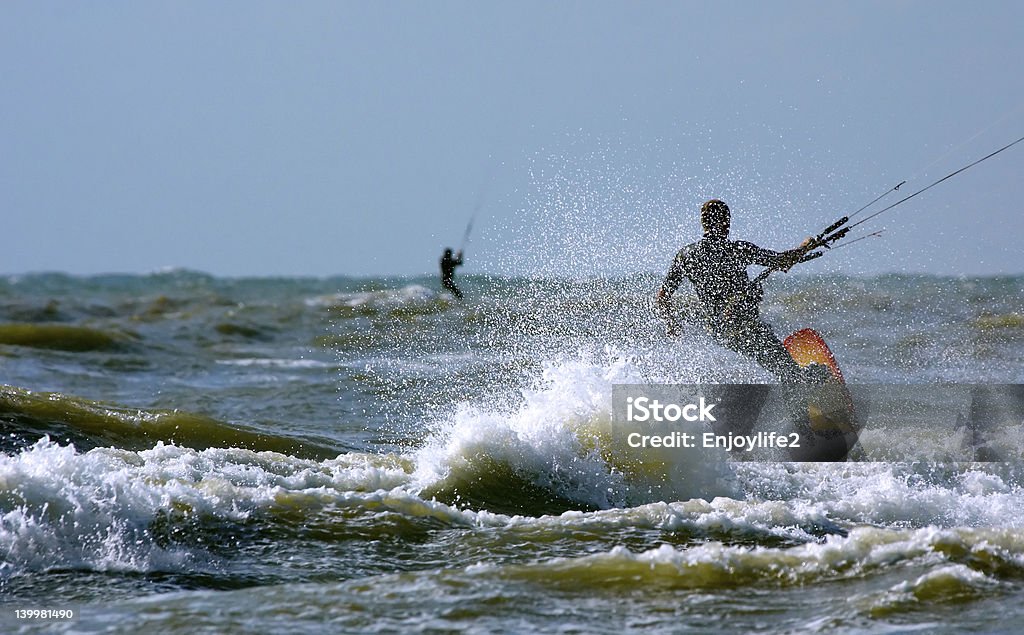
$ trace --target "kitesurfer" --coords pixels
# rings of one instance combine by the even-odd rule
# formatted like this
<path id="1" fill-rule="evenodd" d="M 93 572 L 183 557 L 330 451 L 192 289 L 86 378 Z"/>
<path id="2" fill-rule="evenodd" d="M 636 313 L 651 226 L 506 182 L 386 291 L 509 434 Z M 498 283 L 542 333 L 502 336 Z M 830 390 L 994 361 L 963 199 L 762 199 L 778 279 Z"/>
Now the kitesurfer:
<path id="1" fill-rule="evenodd" d="M 451 248 L 446 248 L 440 261 L 441 279 L 442 286 L 460 300 L 464 297 L 462 293 L 456 286 L 453 279 L 455 268 L 463 264 L 463 253 L 461 249 L 457 255 L 453 257 L 453 253 Z"/>
<path id="2" fill-rule="evenodd" d="M 759 305 L 764 292 L 759 283 L 752 284 L 746 270 L 749 265 L 757 265 L 786 271 L 807 255 L 808 240 L 801 247 L 781 252 L 764 249 L 750 242 L 729 240 L 731 216 L 727 203 L 713 198 L 702 205 L 700 216 L 704 234 L 700 240 L 684 247 L 678 252 L 655 299 L 655 312 L 666 322 L 669 335 L 679 336 L 679 325 L 669 302 L 684 278 L 689 279 L 695 289 L 698 302 L 693 317 L 717 342 L 752 359 L 784 383 L 820 383 L 827 375 L 828 370 L 816 364 L 803 369 L 796 363 L 772 329 L 760 316 Z"/>

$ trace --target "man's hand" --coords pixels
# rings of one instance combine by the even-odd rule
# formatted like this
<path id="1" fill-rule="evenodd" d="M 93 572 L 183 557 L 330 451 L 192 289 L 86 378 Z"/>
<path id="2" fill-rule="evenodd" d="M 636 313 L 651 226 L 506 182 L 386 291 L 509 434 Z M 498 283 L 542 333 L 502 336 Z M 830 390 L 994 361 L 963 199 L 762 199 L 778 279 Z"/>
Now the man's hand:
<path id="1" fill-rule="evenodd" d="M 657 293 L 654 300 L 654 313 L 666 323 L 666 334 L 670 337 L 678 337 L 680 334 L 680 329 L 672 313 L 671 300 L 671 295 L 663 286 Z"/>
<path id="2" fill-rule="evenodd" d="M 664 287 L 660 287 L 654 298 L 653 307 L 654 313 L 660 318 L 667 321 L 671 321 L 670 319 L 671 313 L 670 296 Z"/>
<path id="3" fill-rule="evenodd" d="M 781 268 L 782 271 L 787 272 L 796 264 L 800 262 L 800 260 L 810 249 L 814 241 L 814 237 L 808 236 L 801 244 L 798 248 L 783 252 L 783 265 Z"/>
<path id="4" fill-rule="evenodd" d="M 780 269 L 785 272 L 788 272 L 794 265 L 798 263 L 804 252 L 799 249 L 794 249 L 782 253 L 782 265 Z"/>

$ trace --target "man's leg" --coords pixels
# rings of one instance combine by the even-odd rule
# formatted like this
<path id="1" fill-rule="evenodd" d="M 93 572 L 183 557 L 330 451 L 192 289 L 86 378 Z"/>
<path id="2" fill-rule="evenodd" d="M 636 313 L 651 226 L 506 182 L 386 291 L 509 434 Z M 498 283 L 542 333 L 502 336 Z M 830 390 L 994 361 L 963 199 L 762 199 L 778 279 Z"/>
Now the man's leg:
<path id="1" fill-rule="evenodd" d="M 770 326 L 759 320 L 753 320 L 744 324 L 729 338 L 728 347 L 753 359 L 760 365 L 779 379 L 782 398 L 793 429 L 801 435 L 802 443 L 814 447 L 814 436 L 810 426 L 808 406 L 809 375 L 806 369 L 799 366 L 776 335 Z"/>
<path id="2" fill-rule="evenodd" d="M 770 373 L 774 375 L 783 383 L 801 383 L 805 381 L 806 373 L 795 361 L 769 325 L 757 320 L 752 320 L 743 324 L 733 336 L 729 338 L 729 347 L 753 359 Z"/>
<path id="3" fill-rule="evenodd" d="M 453 280 L 449 279 L 444 279 L 442 282 L 443 287 L 449 291 L 458 299 L 462 299 L 463 295 L 459 289 L 454 284 Z"/>
<path id="4" fill-rule="evenodd" d="M 848 448 L 841 435 L 813 432 L 807 405 L 819 396 L 820 385 L 831 380 L 832 375 L 826 366 L 814 364 L 801 368 L 792 358 L 769 325 L 759 321 L 753 321 L 744 325 L 727 340 L 728 347 L 752 358 L 767 370 L 778 377 L 781 383 L 782 398 L 794 429 L 801 435 L 801 450 L 790 452 L 792 460 L 802 460 L 828 461 L 845 460 Z"/>

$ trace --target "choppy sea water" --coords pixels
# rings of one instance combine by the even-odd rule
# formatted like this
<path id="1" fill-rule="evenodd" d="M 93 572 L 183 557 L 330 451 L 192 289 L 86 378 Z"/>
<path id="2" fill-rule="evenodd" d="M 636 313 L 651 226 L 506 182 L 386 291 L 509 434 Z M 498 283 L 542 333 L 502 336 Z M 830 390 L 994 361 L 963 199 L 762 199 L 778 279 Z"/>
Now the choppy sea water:
<path id="1" fill-rule="evenodd" d="M 183 270 L 143 276 L 74 277 L 46 273 L 0 280 L 0 632 L 322 632 L 466 631 L 671 632 L 1000 631 L 1024 621 L 1024 476 L 1020 454 L 1004 454 L 998 462 L 949 461 L 946 449 L 963 444 L 963 431 L 942 420 L 920 435 L 918 461 L 885 461 L 884 440 L 866 431 L 860 460 L 843 463 L 742 462 L 712 451 L 681 455 L 669 473 L 644 470 L 599 444 L 610 421 L 612 385 L 638 383 L 760 383 L 772 381 L 760 368 L 692 333 L 666 340 L 648 305 L 659 280 L 648 275 L 584 281 L 464 277 L 465 303 L 439 292 L 434 278 L 221 279 Z M 768 286 L 763 313 L 781 335 L 810 325 L 828 340 L 851 384 L 1024 383 L 1024 277 L 954 278 L 915 276 L 780 278 Z M 72 609 L 73 620 L 18 619 L 14 609 Z M 1018 438 L 1022 421 L 1012 421 L 1000 433 Z"/>

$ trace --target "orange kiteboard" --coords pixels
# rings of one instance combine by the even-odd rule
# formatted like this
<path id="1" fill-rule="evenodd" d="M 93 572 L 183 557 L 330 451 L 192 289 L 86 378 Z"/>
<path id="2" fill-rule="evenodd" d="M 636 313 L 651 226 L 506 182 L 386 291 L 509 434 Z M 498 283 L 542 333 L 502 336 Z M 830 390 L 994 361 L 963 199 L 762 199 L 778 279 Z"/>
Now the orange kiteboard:
<path id="1" fill-rule="evenodd" d="M 820 390 L 816 390 L 808 403 L 808 410 L 811 427 L 816 434 L 831 435 L 839 434 L 852 435 L 854 440 L 859 429 L 851 395 L 845 384 L 843 375 L 829 347 L 815 330 L 807 328 L 795 332 L 784 339 L 783 344 L 797 364 L 803 368 L 815 363 L 827 366 L 835 382 L 827 382 Z"/>
<path id="2" fill-rule="evenodd" d="M 805 367 L 813 363 L 823 364 L 829 368 L 834 378 L 841 383 L 845 383 L 842 373 L 830 349 L 817 332 L 810 328 L 806 328 L 790 334 L 782 343 L 799 366 Z"/>

